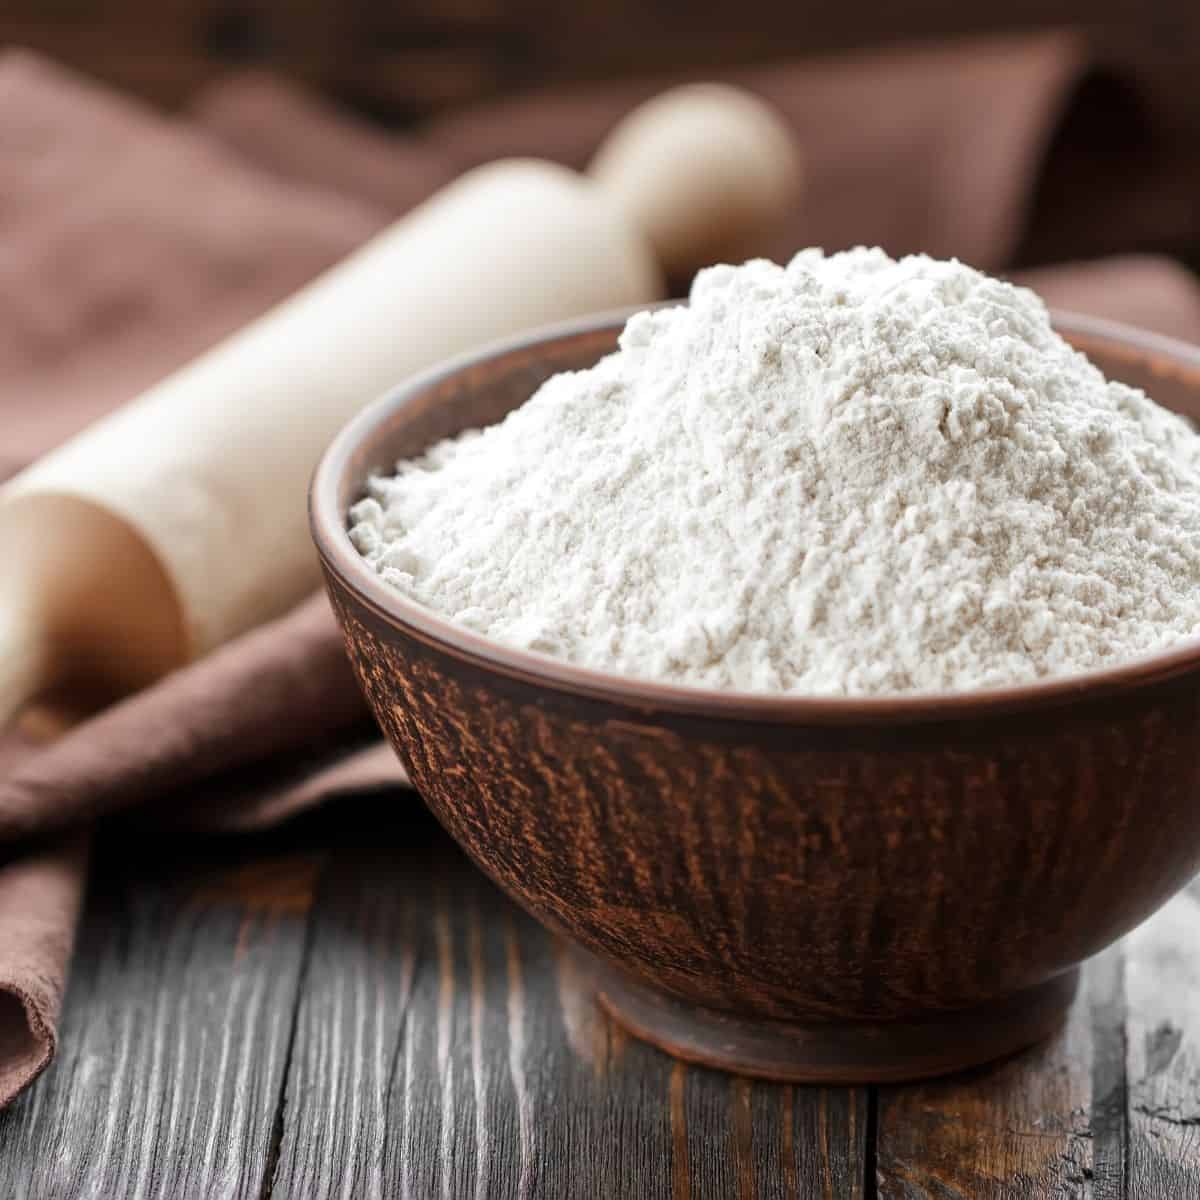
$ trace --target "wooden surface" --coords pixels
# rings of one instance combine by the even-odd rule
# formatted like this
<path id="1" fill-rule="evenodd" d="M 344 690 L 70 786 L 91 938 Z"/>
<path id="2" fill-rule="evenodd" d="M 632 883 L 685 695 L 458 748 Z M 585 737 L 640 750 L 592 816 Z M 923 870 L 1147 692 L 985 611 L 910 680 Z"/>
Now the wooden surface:
<path id="1" fill-rule="evenodd" d="M 576 961 L 472 870 L 409 794 L 345 803 L 267 838 L 151 845 L 115 832 L 103 843 L 70 987 L 58 1063 L 0 1119 L 0 1197 L 466 1197 L 745 1200 L 750 1197 L 975 1200 L 1029 1196 L 1200 1200 L 1200 882 L 1090 968 L 1068 1026 L 1048 1043 L 992 1068 L 915 1087 L 805 1089 L 746 1081 L 678 1064 L 626 1037 L 595 1009 Z"/>

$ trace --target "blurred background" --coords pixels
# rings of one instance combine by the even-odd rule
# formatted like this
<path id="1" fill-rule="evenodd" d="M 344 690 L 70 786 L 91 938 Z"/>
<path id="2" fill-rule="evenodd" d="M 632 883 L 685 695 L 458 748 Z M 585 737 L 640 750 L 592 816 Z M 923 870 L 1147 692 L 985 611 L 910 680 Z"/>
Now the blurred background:
<path id="1" fill-rule="evenodd" d="M 764 155 L 802 162 L 798 188 L 784 189 L 747 250 L 784 260 L 801 247 L 865 244 L 959 259 L 1033 286 L 1052 304 L 1200 343 L 1200 8 L 1199 0 L 736 0 L 571 0 L 0 0 L 0 481 L 249 323 L 478 163 L 529 154 L 583 169 L 629 110 L 674 83 L 709 78 L 743 85 L 782 118 Z M 63 676 L 133 662 L 130 679 L 172 668 L 182 657 L 185 620 L 217 628 L 216 642 L 299 600 L 280 553 L 254 554 L 278 529 L 293 531 L 285 552 L 309 563 L 302 491 L 273 486 L 281 461 L 307 477 L 306 452 L 276 408 L 320 393 L 319 419 L 332 413 L 323 385 L 355 411 L 427 351 L 504 328 L 516 295 L 555 297 L 558 284 L 603 281 L 595 255 L 519 256 L 521 246 L 548 244 L 536 204 L 454 209 L 464 241 L 404 242 L 404 289 L 377 275 L 356 310 L 344 290 L 304 326 L 317 340 L 294 356 L 295 327 L 267 339 L 264 359 L 223 358 L 228 385 L 169 388 L 150 407 L 184 403 L 182 422 L 138 425 L 69 459 L 70 484 L 117 496 L 118 555 L 68 508 L 53 529 L 16 511 L 0 563 L 29 604 L 0 604 L 0 618 L 45 610 L 48 621 L 10 622 L 7 701 L 0 625 L 0 712 Z M 62 724 L 0 733 L 0 776 L 11 776 L 0 843 L 135 804 L 195 828 L 256 829 L 339 793 L 395 780 L 392 754 L 374 745 L 325 602 L 317 599 L 147 690 L 108 725 L 102 716 L 44 754 L 38 741 Z M 0 1106 L 27 1085 L 49 1059 L 85 862 L 74 839 L 58 858 L 20 849 L 0 867 Z M 713 146 L 711 108 L 700 138 L 640 176 L 676 184 L 691 209 L 703 209 L 717 171 L 694 169 Z M 565 190 L 581 199 L 572 237 L 618 212 L 602 180 Z M 83 939 L 83 971 L 111 961 L 89 947 L 127 944 L 102 918 Z M 133 1002 L 104 978 L 83 985 L 84 1008 L 103 990 L 108 1023 Z M 443 274 L 436 338 L 409 315 Z M 108 636 L 89 636 L 99 612 L 134 650 L 113 653 Z M 350 339 L 380 377 L 346 370 Z M 630 218 L 625 247 L 662 248 Z M 123 518 L 163 511 L 156 539 Z M 221 592 L 230 577 L 244 580 L 239 612 Z M 114 1072 L 76 1051 L 98 1087 Z M 671 292 L 685 292 L 689 273 L 672 257 Z M 198 600 L 192 613 L 172 585 L 184 576 Z M 230 427 L 223 438 L 208 416 L 212 399 Z M 71 691 L 72 718 L 96 700 Z M 295 383 L 296 359 L 322 377 Z M 135 913 L 122 891 L 115 912 Z M 169 580 L 160 562 L 184 564 Z M 514 226 L 531 236 L 503 243 Z"/>
<path id="2" fill-rule="evenodd" d="M 185 111 L 230 74 L 250 70 L 294 84 L 382 127 L 410 131 L 515 95 L 609 90 L 618 82 L 718 76 L 747 78 L 766 65 L 803 63 L 825 71 L 857 56 L 1007 37 L 1074 29 L 1087 46 L 1039 155 L 1028 215 L 1003 263 L 1016 266 L 1123 251 L 1155 251 L 1195 265 L 1200 257 L 1200 6 L 1190 0 L 1069 0 L 910 0 L 902 5 L 860 0 L 829 4 L 742 0 L 738 3 L 612 0 L 268 0 L 5 0 L 0 7 L 0 42 L 30 49 L 168 110 Z M 515 136 L 486 139 L 488 152 L 526 149 Z M 542 145 L 531 133 L 528 147 L 570 158 L 574 144 Z M 829 123 L 856 118 L 835 108 L 825 115 Z M 887 105 L 887 90 L 879 90 L 874 103 Z"/>
<path id="3" fill-rule="evenodd" d="M 834 4 L 741 0 L 735 5 L 705 0 L 267 0 L 6 0 L 0 11 L 0 38 L 36 49 L 165 105 L 177 105 L 233 63 L 263 64 L 393 121 L 412 120 L 455 106 L 555 82 L 610 79 L 640 73 L 710 70 L 777 59 L 965 35 L 1085 27 L 1104 55 L 1143 65 L 1148 84 L 1166 91 L 1194 122 L 1200 122 L 1200 89 L 1189 73 L 1200 50 L 1200 16 L 1190 0 L 913 0 L 902 4 L 857 0 Z"/>

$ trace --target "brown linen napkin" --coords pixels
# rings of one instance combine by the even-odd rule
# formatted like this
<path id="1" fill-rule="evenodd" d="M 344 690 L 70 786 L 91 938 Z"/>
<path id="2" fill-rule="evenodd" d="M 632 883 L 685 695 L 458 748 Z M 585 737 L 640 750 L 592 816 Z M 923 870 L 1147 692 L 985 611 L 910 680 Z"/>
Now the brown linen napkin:
<path id="1" fill-rule="evenodd" d="M 781 258 L 802 244 L 840 249 L 856 243 L 880 244 L 894 254 L 921 250 L 992 270 L 1005 269 L 1016 256 L 1041 262 L 1139 249 L 1164 250 L 1200 243 L 1200 164 L 1194 129 L 1154 98 L 1156 80 L 1146 63 L 1100 51 L 1080 33 L 1056 32 L 873 50 L 729 72 L 725 78 L 760 94 L 783 114 L 803 148 L 807 180 L 802 205 L 780 233 L 773 255 Z M 580 167 L 618 117 L 665 83 L 645 80 L 542 91 L 442 118 L 427 129 L 428 138 L 464 168 L 497 154 L 540 153 Z"/>
<path id="2" fill-rule="evenodd" d="M 1126 255 L 1085 262 L 1067 263 L 1012 273 L 1015 280 L 1038 291 L 1049 306 L 1065 309 L 1075 309 L 1099 317 L 1129 323 L 1187 341 L 1200 341 L 1200 282 L 1195 274 L 1172 260 L 1158 256 Z"/>
<path id="3" fill-rule="evenodd" d="M 78 833 L 56 846 L 32 851 L 0 869 L 0 1106 L 9 1101 L 50 1063 L 57 1047 L 57 1017 L 86 876 L 88 837 Z"/>
<path id="4" fill-rule="evenodd" d="M 802 244 L 837 249 L 858 243 L 879 244 L 894 254 L 923 250 L 938 257 L 956 256 L 986 270 L 1006 265 L 1023 228 L 1044 149 L 1087 64 L 1086 46 L 1076 35 L 1058 33 L 861 53 L 728 73 L 728 79 L 762 95 L 786 118 L 803 148 L 806 173 L 803 205 L 780 234 L 773 257 L 783 257 Z M 580 167 L 618 117 L 662 86 L 659 80 L 537 93 L 434 122 L 428 136 L 466 168 L 497 154 L 542 153 Z"/>
<path id="5" fill-rule="evenodd" d="M 0 393 L 2 399 L 1 478 L 211 345 L 348 253 L 383 224 L 387 215 L 353 196 L 303 188 L 256 169 L 221 145 L 23 51 L 0 51 Z"/>
<path id="6" fill-rule="evenodd" d="M 314 754 L 319 748 L 342 745 L 345 732 L 368 717 L 324 595 L 318 595 L 289 614 L 213 652 L 202 661 L 109 708 L 13 766 L 0 779 L 0 845 L 89 825 L 100 815 L 156 799 L 165 807 L 177 807 L 179 790 L 247 764 L 259 763 L 287 753 Z M 247 800 L 251 809 L 261 801 L 257 795 Z"/>
<path id="7" fill-rule="evenodd" d="M 1086 48 L 1075 34 L 1056 33 L 865 53 L 728 72 L 724 77 L 768 99 L 794 131 L 807 163 L 804 203 L 774 238 L 773 255 L 781 258 L 802 244 L 838 248 L 860 242 L 881 244 L 895 254 L 921 249 L 938 256 L 953 255 L 987 269 L 1005 265 L 1021 235 L 1045 147 L 1088 64 Z M 204 91 L 190 110 L 196 120 L 255 161 L 289 179 L 334 187 L 347 180 L 379 206 L 398 211 L 412 202 L 414 172 L 429 183 L 438 177 L 426 157 L 436 152 L 444 172 L 467 169 L 500 156 L 540 155 L 583 169 L 606 134 L 627 111 L 685 75 L 540 91 L 437 119 L 424 130 L 423 153 L 373 132 L 342 136 L 328 112 L 316 119 L 314 102 L 277 80 L 255 72 Z"/>
<path id="8" fill-rule="evenodd" d="M 507 152 L 542 152 L 580 162 L 619 113 L 658 84 L 578 94 L 569 104 L 552 95 L 434 123 L 424 140 L 388 138 L 341 125 L 341 119 L 281 85 L 241 80 L 228 93 L 209 92 L 195 108 L 209 135 L 165 122 L 27 56 L 0 57 L 0 219 L 8 233 L 0 270 L 0 362 L 0 388 L 6 400 L 4 454 L 17 465 L 251 315 L 373 230 L 456 164 Z M 339 791 L 403 778 L 389 751 L 362 736 L 362 709 L 324 601 L 318 599 L 86 723 L 44 750 L 12 734 L 0 746 L 0 837 L 44 833 L 137 805 L 128 818 L 164 826 L 234 830 L 260 827 Z M 876 71 L 851 61 L 847 84 L 829 63 L 758 73 L 764 93 L 787 92 L 794 119 L 820 149 L 809 161 L 819 205 L 798 215 L 791 242 L 883 240 L 895 250 L 918 246 L 1004 267 L 1033 187 L 1035 164 L 1080 61 L 1070 38 L 996 43 L 968 62 L 933 50 L 881 63 Z M 0 1105 L 13 1097 L 49 1060 L 84 867 L 75 842 L 33 852 L 17 843 L 0 862 Z M 1200 288 L 1163 260 L 1139 259 L 1040 272 L 1032 278 L 1062 304 L 1200 337 Z M 953 112 L 958 101 L 980 122 L 991 107 L 1016 104 L 991 152 L 1009 155 L 1017 185 L 964 193 L 987 210 L 943 229 L 953 198 L 933 189 L 923 172 L 942 172 L 939 158 L 973 151 Z M 923 74 L 965 90 L 914 102 Z M 939 176 L 941 189 L 967 188 L 970 172 L 961 163 Z M 992 84 L 978 93 L 971 60 Z M 336 194 L 356 186 L 371 202 Z M 853 220 L 836 211 L 839 191 Z"/>
<path id="9" fill-rule="evenodd" d="M 809 243 L 835 249 L 858 242 L 881 244 L 895 254 L 920 249 L 939 256 L 954 255 L 985 269 L 1004 269 L 1016 255 L 1036 261 L 1197 244 L 1200 239 L 1200 156 L 1195 155 L 1195 132 L 1154 98 L 1156 79 L 1144 63 L 1102 55 L 1080 34 L 1056 32 L 870 51 L 729 72 L 723 77 L 759 93 L 779 110 L 803 147 L 807 173 L 804 201 L 775 238 L 775 258 Z M 684 75 L 544 90 L 441 117 L 425 128 L 422 140 L 397 143 L 376 132 L 338 138 L 328 118 L 313 126 L 311 102 L 281 82 L 254 73 L 203 92 L 192 110 L 197 121 L 285 178 L 334 187 L 346 179 L 379 206 L 396 211 L 411 203 L 413 157 L 423 173 L 426 154 L 436 154 L 442 172 L 470 167 L 499 155 L 537 154 L 582 168 L 606 133 L 633 106 Z"/>
<path id="10" fill-rule="evenodd" d="M 367 199 L 301 186 L 255 167 L 216 140 L 154 114 L 24 51 L 0 54 L 0 479 L 261 312 L 365 240 L 388 218 Z M 11 835 L 84 823 L 105 807 L 132 804 L 158 781 L 171 796 L 174 784 L 291 745 L 308 730 L 329 737 L 352 718 L 365 718 L 321 600 L 308 609 L 211 664 L 197 677 L 181 673 L 162 697 L 142 697 L 131 714 L 117 709 L 64 740 L 44 760 L 31 740 L 12 730 L 0 735 L 1 824 Z M 86 877 L 86 855 L 75 833 L 56 847 L 0 847 L 0 1105 L 16 1095 L 49 1061 L 78 902 Z M 320 709 L 303 716 L 316 688 Z"/>
<path id="11" fill-rule="evenodd" d="M 407 782 L 394 754 L 377 740 L 324 595 L 315 596 L 296 610 L 90 719 L 44 748 L 13 734 L 0 741 L 0 1107 L 18 1095 L 53 1058 L 56 1028 L 87 863 L 87 835 L 75 833 L 54 845 L 43 839 L 68 828 L 85 829 L 98 817 L 142 803 L 155 826 L 210 832 L 247 831 L 273 824 L 335 792 Z M 357 753 L 346 754 L 347 734 L 355 730 L 370 743 Z M 3 848 L 32 843 L 44 846 L 7 861 Z"/>
<path id="12" fill-rule="evenodd" d="M 409 209 L 451 180 L 457 172 L 453 157 L 428 139 L 413 137 L 398 138 L 353 121 L 348 116 L 277 77 L 261 71 L 250 71 L 224 80 L 200 93 L 191 107 L 190 116 L 201 127 L 259 167 L 284 179 L 363 199 L 384 213 L 397 214 Z"/>

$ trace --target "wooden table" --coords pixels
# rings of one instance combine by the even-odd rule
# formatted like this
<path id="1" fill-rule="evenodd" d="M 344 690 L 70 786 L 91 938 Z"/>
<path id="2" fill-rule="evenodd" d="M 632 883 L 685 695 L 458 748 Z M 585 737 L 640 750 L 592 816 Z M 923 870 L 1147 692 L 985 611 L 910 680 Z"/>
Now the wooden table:
<path id="1" fill-rule="evenodd" d="M 114 830 L 101 845 L 64 1016 L 60 1057 L 48 1074 L 0 1119 L 0 1197 L 412 1197 L 748 1200 L 752 1197 L 902 1198 L 1117 1197 L 1172 1200 L 1200 1197 L 1200 882 L 1092 965 L 1067 1027 L 1046 1045 L 972 1074 L 912 1087 L 810 1089 L 752 1082 L 682 1065 L 625 1036 L 595 1009 L 574 960 L 470 867 L 409 794 L 347 801 L 268 837 L 196 843 L 145 842 Z"/>

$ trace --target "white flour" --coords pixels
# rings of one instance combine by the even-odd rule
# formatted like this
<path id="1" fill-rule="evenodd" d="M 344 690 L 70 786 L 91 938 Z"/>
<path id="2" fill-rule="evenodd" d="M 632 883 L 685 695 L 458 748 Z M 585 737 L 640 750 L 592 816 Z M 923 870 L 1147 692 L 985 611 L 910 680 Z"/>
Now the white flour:
<path id="1" fill-rule="evenodd" d="M 1200 625 L 1200 437 L 1140 392 L 1111 382 L 1053 332 L 1037 296 L 958 264 L 859 249 L 829 257 L 805 250 L 785 268 L 761 260 L 699 274 L 688 307 L 632 317 L 614 354 L 589 371 L 556 376 L 500 425 L 441 444 L 391 478 L 377 478 L 352 513 L 354 543 L 385 579 L 415 600 L 495 639 L 619 673 L 743 690 L 857 694 L 990 686 L 1109 663 L 1168 643 Z"/>

